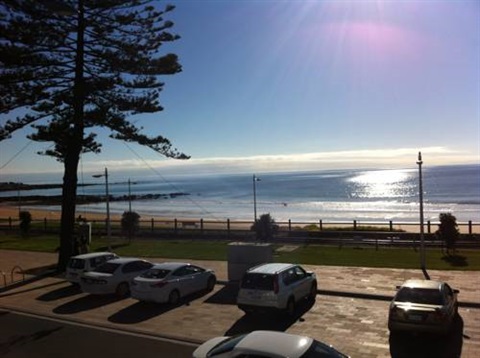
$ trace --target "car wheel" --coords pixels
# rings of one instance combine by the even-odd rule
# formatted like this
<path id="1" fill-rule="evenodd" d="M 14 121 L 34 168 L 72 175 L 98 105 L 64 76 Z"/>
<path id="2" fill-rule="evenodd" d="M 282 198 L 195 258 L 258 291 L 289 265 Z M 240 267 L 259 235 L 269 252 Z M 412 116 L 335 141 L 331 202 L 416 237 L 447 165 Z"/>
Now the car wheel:
<path id="1" fill-rule="evenodd" d="M 124 282 L 123 282 L 119 284 L 116 289 L 116 295 L 119 297 L 126 297 L 129 293 L 130 291 L 128 283 Z"/>
<path id="2" fill-rule="evenodd" d="M 209 293 L 210 292 L 214 289 L 216 282 L 216 278 L 215 276 L 211 276 L 208 280 L 206 289 Z"/>
<path id="3" fill-rule="evenodd" d="M 295 302 L 293 297 L 292 297 L 288 300 L 285 312 L 288 316 L 292 317 L 295 313 Z"/>
<path id="4" fill-rule="evenodd" d="M 317 291 L 317 283 L 315 282 L 313 282 L 311 287 L 310 292 L 307 298 L 312 301 L 314 301 L 316 299 Z"/>
<path id="5" fill-rule="evenodd" d="M 180 299 L 180 295 L 178 290 L 172 290 L 174 291 L 170 292 L 168 300 L 168 303 L 174 305 L 178 304 L 178 303 Z"/>

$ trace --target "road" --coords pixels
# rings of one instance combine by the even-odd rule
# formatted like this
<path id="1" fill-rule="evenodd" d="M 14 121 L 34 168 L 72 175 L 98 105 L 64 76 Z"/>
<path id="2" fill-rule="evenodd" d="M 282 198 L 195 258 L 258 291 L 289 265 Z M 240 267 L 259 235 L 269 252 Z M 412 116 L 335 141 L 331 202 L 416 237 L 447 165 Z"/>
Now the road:
<path id="1" fill-rule="evenodd" d="M 117 331 L 89 326 L 69 323 L 59 320 L 48 319 L 5 311 L 0 311 L 0 357 L 19 358 L 54 358 L 59 357 L 80 358 L 103 357 L 116 357 L 120 358 L 127 357 L 157 358 L 166 357 L 191 357 L 196 345 L 188 343 L 138 335 L 128 334 Z"/>

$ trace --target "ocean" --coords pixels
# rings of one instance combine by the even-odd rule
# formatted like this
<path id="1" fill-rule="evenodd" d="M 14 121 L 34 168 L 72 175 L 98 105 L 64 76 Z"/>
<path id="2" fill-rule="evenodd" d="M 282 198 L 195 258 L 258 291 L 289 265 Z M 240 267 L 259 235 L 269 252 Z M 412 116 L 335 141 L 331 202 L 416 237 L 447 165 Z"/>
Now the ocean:
<path id="1" fill-rule="evenodd" d="M 281 173 L 257 173 L 255 183 L 253 174 L 179 175 L 162 175 L 157 172 L 133 172 L 120 174 L 110 169 L 109 178 L 109 193 L 113 196 L 128 195 L 128 179 L 131 179 L 131 195 L 166 194 L 166 197 L 131 201 L 132 210 L 140 214 L 144 220 L 151 216 L 160 216 L 170 218 L 190 218 L 224 222 L 227 218 L 238 221 L 252 221 L 254 216 L 254 202 L 256 202 L 257 215 L 268 213 L 278 222 L 317 222 L 321 220 L 328 222 L 350 222 L 354 220 L 372 223 L 391 221 L 398 223 L 419 221 L 419 169 L 361 170 L 335 170 Z M 423 168 L 424 214 L 425 221 L 437 222 L 440 213 L 449 212 L 456 216 L 458 222 L 480 222 L 480 164 Z M 78 195 L 105 195 L 105 179 L 81 175 L 79 181 L 86 184 L 97 184 L 78 188 Z M 55 176 L 26 176 L 13 180 L 27 183 L 60 183 L 61 174 Z M 60 189 L 24 191 L 20 193 L 2 192 L 0 196 L 35 195 L 59 195 Z M 77 212 L 105 212 L 105 203 L 77 206 Z M 122 213 L 128 209 L 130 203 L 126 201 L 110 201 L 111 213 Z M 0 175 L 0 181 L 8 181 L 12 179 Z M 59 210 L 59 207 L 43 207 L 48 210 Z M 186 195 L 168 195 L 173 193 L 181 193 Z"/>

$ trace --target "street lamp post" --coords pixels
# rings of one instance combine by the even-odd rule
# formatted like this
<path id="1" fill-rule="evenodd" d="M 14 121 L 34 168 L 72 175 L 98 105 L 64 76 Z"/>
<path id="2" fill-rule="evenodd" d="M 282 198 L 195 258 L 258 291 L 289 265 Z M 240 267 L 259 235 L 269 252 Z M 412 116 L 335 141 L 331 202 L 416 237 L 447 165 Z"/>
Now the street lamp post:
<path id="1" fill-rule="evenodd" d="M 106 201 L 107 221 L 107 231 L 108 247 L 110 251 L 111 249 L 110 241 L 111 235 L 111 223 L 110 218 L 109 197 L 109 187 L 108 174 L 108 170 L 105 166 L 105 170 L 104 174 L 97 174 L 92 176 L 95 178 L 105 177 L 106 197 Z"/>
<path id="2" fill-rule="evenodd" d="M 423 192 L 422 169 L 422 164 L 423 164 L 421 152 L 418 152 L 418 159 L 417 164 L 419 168 L 419 191 L 420 225 L 420 251 L 421 269 L 425 272 L 426 267 L 425 260 L 425 254 L 424 231 L 424 222 L 423 199 Z"/>
<path id="3" fill-rule="evenodd" d="M 256 182 L 261 180 L 259 179 L 261 178 L 256 177 L 255 173 L 253 176 L 253 188 L 254 206 L 254 223 L 258 222 L 257 221 L 257 211 L 256 194 Z"/>

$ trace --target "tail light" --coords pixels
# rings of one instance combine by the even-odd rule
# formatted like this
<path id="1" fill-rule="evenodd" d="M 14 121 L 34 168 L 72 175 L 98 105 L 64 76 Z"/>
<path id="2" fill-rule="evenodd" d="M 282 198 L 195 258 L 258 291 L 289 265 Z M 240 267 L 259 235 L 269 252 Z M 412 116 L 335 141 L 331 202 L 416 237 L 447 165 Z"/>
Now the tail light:
<path id="1" fill-rule="evenodd" d="M 157 288 L 161 288 L 167 285 L 168 283 L 168 281 L 160 281 L 156 283 L 150 285 L 150 287 Z"/>
<path id="2" fill-rule="evenodd" d="M 275 294 L 278 294 L 279 290 L 279 277 L 278 275 L 274 275 L 273 282 L 273 289 Z"/>

